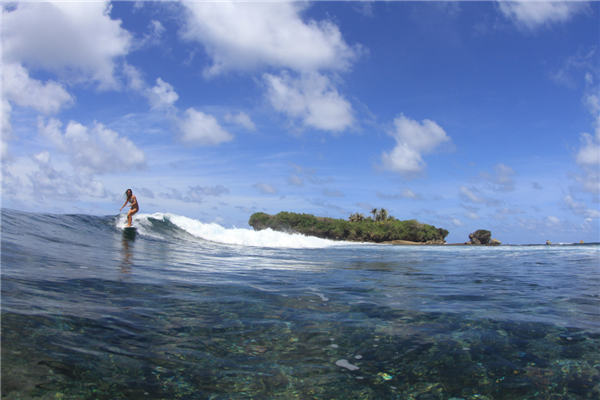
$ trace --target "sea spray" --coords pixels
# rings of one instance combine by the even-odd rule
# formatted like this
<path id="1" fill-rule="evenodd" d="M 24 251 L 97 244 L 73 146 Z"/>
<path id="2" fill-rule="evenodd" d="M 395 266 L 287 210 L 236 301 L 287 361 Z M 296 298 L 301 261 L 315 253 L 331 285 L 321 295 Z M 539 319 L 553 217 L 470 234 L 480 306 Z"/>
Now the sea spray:
<path id="1" fill-rule="evenodd" d="M 153 237 L 164 237 L 161 233 L 157 232 L 156 223 L 169 223 L 198 239 L 224 244 L 233 245 L 280 248 L 323 248 L 344 245 L 356 245 L 356 243 L 343 242 L 324 239 L 299 234 L 279 232 L 268 229 L 260 231 L 244 228 L 227 228 L 215 223 L 206 223 L 189 217 L 166 213 L 155 213 L 151 214 L 141 214 L 134 217 L 133 225 L 137 227 L 141 234 Z M 116 228 L 124 229 L 127 219 L 121 214 L 116 222 Z"/>

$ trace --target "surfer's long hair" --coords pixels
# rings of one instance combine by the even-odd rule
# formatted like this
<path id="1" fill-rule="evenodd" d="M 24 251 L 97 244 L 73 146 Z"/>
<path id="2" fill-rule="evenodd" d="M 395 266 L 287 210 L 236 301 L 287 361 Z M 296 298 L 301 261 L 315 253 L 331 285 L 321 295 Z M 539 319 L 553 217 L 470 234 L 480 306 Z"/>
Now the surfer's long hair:
<path id="1" fill-rule="evenodd" d="M 131 189 L 127 189 L 124 194 L 125 198 L 128 200 L 130 199 L 132 195 L 132 191 Z"/>

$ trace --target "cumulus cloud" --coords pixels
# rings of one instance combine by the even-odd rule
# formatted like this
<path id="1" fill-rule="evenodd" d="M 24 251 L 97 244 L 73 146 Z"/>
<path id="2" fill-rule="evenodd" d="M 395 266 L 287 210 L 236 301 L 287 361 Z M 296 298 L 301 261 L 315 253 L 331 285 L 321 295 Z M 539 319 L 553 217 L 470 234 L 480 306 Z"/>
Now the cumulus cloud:
<path id="1" fill-rule="evenodd" d="M 256 130 L 256 126 L 250 117 L 246 113 L 242 112 L 234 113 L 229 113 L 225 115 L 225 122 L 232 123 L 241 126 L 250 131 Z"/>
<path id="2" fill-rule="evenodd" d="M 514 21 L 517 25 L 531 30 L 554 23 L 559 23 L 567 21 L 576 14 L 586 9 L 587 5 L 583 2 L 567 1 L 540 1 L 536 0 L 508 1 L 498 1 L 500 11 L 508 18 Z"/>
<path id="3" fill-rule="evenodd" d="M 304 181 L 300 176 L 293 174 L 288 177 L 288 183 L 291 185 L 295 186 L 299 186 L 299 187 L 304 185 Z"/>
<path id="4" fill-rule="evenodd" d="M 41 198 L 77 199 L 81 196 L 86 196 L 102 198 L 107 196 L 107 192 L 102 183 L 95 179 L 91 176 L 77 171 L 71 174 L 55 169 L 51 162 L 50 154 L 45 151 L 32 156 L 38 167 L 29 174 L 29 180 L 32 192 Z"/>
<path id="5" fill-rule="evenodd" d="M 338 27 L 330 21 L 303 21 L 301 13 L 306 4 L 294 2 L 266 2 L 262 3 L 225 1 L 213 2 L 183 1 L 186 12 L 186 23 L 182 33 L 184 38 L 202 43 L 212 60 L 212 65 L 205 70 L 206 75 L 215 75 L 228 70 L 247 70 L 265 66 L 292 69 L 298 71 L 312 71 L 324 69 L 337 70 L 347 69 L 352 61 L 357 55 L 358 50 L 348 45 L 343 39 Z"/>
<path id="6" fill-rule="evenodd" d="M 588 220 L 596 219 L 600 218 L 600 211 L 596 209 L 591 209 L 586 206 L 583 202 L 575 200 L 570 194 L 564 197 L 564 202 L 566 205 L 574 214 L 584 216 Z"/>
<path id="7" fill-rule="evenodd" d="M 323 195 L 334 198 L 340 198 L 345 196 L 344 193 L 339 190 L 335 189 L 327 189 L 327 188 L 323 190 Z"/>
<path id="8" fill-rule="evenodd" d="M 142 91 L 146 89 L 146 84 L 139 69 L 134 66 L 124 62 L 123 69 L 123 73 L 127 81 L 127 86 L 131 89 L 137 91 Z"/>
<path id="9" fill-rule="evenodd" d="M 222 185 L 209 186 L 205 186 L 195 185 L 197 186 L 192 186 L 191 185 L 190 190 L 203 195 L 208 196 L 221 196 L 221 195 L 229 193 L 229 189 L 228 189 Z"/>
<path id="10" fill-rule="evenodd" d="M 139 69 L 132 65 L 125 63 L 123 66 L 123 74 L 126 79 L 128 87 L 144 96 L 148 101 L 153 110 L 172 110 L 175 102 L 180 98 L 173 86 L 159 77 L 156 80 L 156 84 L 151 88 L 145 81 Z"/>
<path id="11" fill-rule="evenodd" d="M 52 81 L 44 83 L 38 80 L 31 78 L 28 72 L 22 65 L 14 63 L 2 64 L 2 83 L 1 87 L 2 93 L 2 97 L 1 124 L 2 128 L 0 144 L 0 156 L 4 159 L 8 154 L 8 140 L 12 137 L 11 116 L 12 108 L 11 103 L 23 107 L 29 107 L 46 114 L 56 113 L 62 108 L 70 106 L 74 101 L 71 95 L 59 83 Z"/>
<path id="12" fill-rule="evenodd" d="M 17 105 L 24 107 L 29 107 L 46 114 L 56 113 L 62 108 L 70 105 L 74 102 L 72 96 L 66 91 L 62 85 L 53 81 L 49 81 L 45 83 L 31 78 L 28 72 L 22 65 L 11 63 L 2 65 L 2 93 L 5 99 Z"/>
<path id="13" fill-rule="evenodd" d="M 64 130 L 61 122 L 52 118 L 48 123 L 39 122 L 39 129 L 42 134 L 51 140 L 58 149 L 68 155 L 73 166 L 77 169 L 82 169 L 87 172 L 95 174 L 108 173 L 142 167 L 145 163 L 145 155 L 135 144 L 128 139 L 109 129 L 96 121 L 90 128 L 73 121 L 69 122 Z"/>
<path id="14" fill-rule="evenodd" d="M 291 117 L 300 119 L 305 126 L 311 127 L 327 131 L 341 131 L 350 127 L 354 121 L 353 112 L 351 104 L 341 96 L 328 78 L 320 73 L 303 74 L 298 78 L 294 78 L 289 74 L 284 73 L 280 75 L 264 74 L 263 78 L 267 88 L 267 98 L 275 109 Z"/>
<path id="15" fill-rule="evenodd" d="M 233 140 L 233 135 L 223 129 L 214 116 L 195 110 L 193 107 L 186 110 L 184 117 L 180 119 L 179 124 L 180 130 L 182 134 L 182 140 L 187 143 L 201 145 L 216 145 Z"/>
<path id="16" fill-rule="evenodd" d="M 475 193 L 475 189 L 470 189 L 465 186 L 461 186 L 460 189 L 460 196 L 465 200 L 469 202 L 476 203 L 485 203 L 485 199 L 481 196 L 480 195 Z"/>
<path id="17" fill-rule="evenodd" d="M 3 160 L 7 158 L 8 152 L 8 146 L 7 141 L 12 137 L 12 131 L 10 119 L 11 108 L 10 103 L 5 99 L 7 98 L 2 98 L 2 102 L 0 104 L 1 109 L 0 112 L 0 121 L 1 125 L 0 138 L 0 158 Z"/>
<path id="18" fill-rule="evenodd" d="M 585 87 L 583 99 L 584 105 L 590 114 L 593 120 L 593 133 L 582 133 L 580 137 L 581 139 L 581 146 L 576 155 L 576 161 L 586 174 L 579 178 L 582 184 L 584 190 L 596 195 L 600 195 L 600 94 L 600 85 L 598 82 L 598 70 L 594 68 L 585 73 Z"/>
<path id="19" fill-rule="evenodd" d="M 471 211 L 467 211 L 465 214 L 469 219 L 476 220 L 480 219 L 480 216 L 475 212 Z"/>
<path id="20" fill-rule="evenodd" d="M 174 90 L 173 86 L 159 78 L 157 78 L 155 86 L 147 90 L 147 96 L 151 106 L 154 109 L 164 109 L 172 107 L 174 103 L 178 100 L 179 96 Z"/>
<path id="21" fill-rule="evenodd" d="M 27 202 L 28 207 L 32 207 L 31 202 L 37 203 L 49 199 L 55 199 L 72 201 L 82 198 L 107 198 L 108 193 L 103 184 L 85 171 L 75 168 L 70 168 L 66 171 L 55 168 L 49 151 L 43 151 L 30 157 L 16 159 L 11 164 L 3 164 L 2 192 L 10 194 L 12 199 L 20 199 Z"/>
<path id="22" fill-rule="evenodd" d="M 171 188 L 169 192 L 161 193 L 161 197 L 169 199 L 177 200 L 185 202 L 194 203 L 201 203 L 206 196 L 219 196 L 224 194 L 229 193 L 229 189 L 221 185 L 217 185 L 212 187 L 208 186 L 204 187 L 204 186 L 197 185 L 188 187 L 184 194 L 178 189 Z"/>
<path id="23" fill-rule="evenodd" d="M 142 48 L 147 46 L 151 46 L 160 44 L 164 34 L 166 30 L 162 23 L 157 20 L 151 20 L 148 25 L 147 32 L 143 36 L 135 45 L 137 49 Z"/>
<path id="24" fill-rule="evenodd" d="M 389 194 L 378 192 L 376 193 L 377 197 L 384 199 L 389 199 L 393 200 L 402 199 L 411 199 L 415 200 L 421 198 L 421 196 L 410 189 L 406 188 L 401 193 L 393 194 Z"/>
<path id="25" fill-rule="evenodd" d="M 582 147 L 577 154 L 576 159 L 578 164 L 584 167 L 589 167 L 600 166 L 600 143 L 591 135 L 587 133 L 583 133 L 581 137 L 582 141 Z"/>
<path id="26" fill-rule="evenodd" d="M 515 171 L 510 167 L 502 163 L 494 165 L 494 173 L 490 174 L 486 172 L 482 172 L 481 176 L 489 182 L 495 191 L 506 192 L 513 191 L 515 188 L 515 184 L 514 179 Z"/>
<path id="27" fill-rule="evenodd" d="M 131 43 L 131 35 L 121 27 L 121 21 L 110 19 L 110 4 L 106 2 L 70 2 L 50 1 L 48 2 L 21 2 L 9 7 L 3 7 L 2 18 L 3 60 L 7 63 L 22 63 L 28 68 L 37 68 L 58 73 L 66 79 L 78 81 L 97 81 L 101 87 L 116 87 L 117 83 L 114 74 L 116 59 L 127 54 Z"/>
<path id="28" fill-rule="evenodd" d="M 257 190 L 264 194 L 276 194 L 277 192 L 276 187 L 275 189 L 272 185 L 265 183 L 257 183 L 253 185 Z"/>
<path id="29" fill-rule="evenodd" d="M 394 120 L 395 129 L 392 134 L 396 141 L 396 145 L 392 151 L 383 153 L 382 158 L 384 168 L 406 175 L 411 175 L 419 173 L 424 169 L 426 165 L 421 155 L 430 153 L 442 144 L 450 141 L 450 140 L 443 128 L 433 121 L 426 119 L 420 123 L 416 121 L 401 115 Z"/>
<path id="30" fill-rule="evenodd" d="M 327 20 L 319 21 L 303 19 L 302 13 L 309 3 L 295 2 L 278 2 L 250 3 L 233 1 L 211 2 L 184 1 L 185 25 L 181 32 L 185 39 L 201 43 L 212 62 L 205 70 L 205 75 L 210 77 L 229 71 L 254 71 L 261 68 L 290 71 L 300 78 L 291 78 L 289 74 L 276 72 L 263 75 L 269 101 L 275 109 L 294 119 L 299 119 L 304 126 L 327 131 L 339 132 L 351 126 L 354 120 L 351 105 L 338 91 L 325 73 L 347 71 L 361 52 L 360 46 L 351 46 L 345 42 L 339 29 L 333 22 Z"/>

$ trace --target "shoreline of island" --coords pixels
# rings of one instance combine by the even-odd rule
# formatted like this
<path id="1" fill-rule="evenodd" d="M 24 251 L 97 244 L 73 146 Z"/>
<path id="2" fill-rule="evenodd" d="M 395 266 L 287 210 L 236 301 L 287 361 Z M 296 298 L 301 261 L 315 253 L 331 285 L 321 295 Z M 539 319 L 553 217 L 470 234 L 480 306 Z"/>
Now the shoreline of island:
<path id="1" fill-rule="evenodd" d="M 388 214 L 387 210 L 374 208 L 371 212 L 372 216 L 366 217 L 362 214 L 358 213 L 351 214 L 347 220 L 327 217 L 318 217 L 311 214 L 289 212 L 283 211 L 273 215 L 262 212 L 258 212 L 251 215 L 248 223 L 254 230 L 258 231 L 269 228 L 276 231 L 291 233 L 298 233 L 330 240 L 398 245 L 439 245 L 456 246 L 460 245 L 493 246 L 501 245 L 501 242 L 491 237 L 491 231 L 479 229 L 469 235 L 469 242 L 447 244 L 445 239 L 449 232 L 448 230 L 414 220 L 400 220 Z"/>

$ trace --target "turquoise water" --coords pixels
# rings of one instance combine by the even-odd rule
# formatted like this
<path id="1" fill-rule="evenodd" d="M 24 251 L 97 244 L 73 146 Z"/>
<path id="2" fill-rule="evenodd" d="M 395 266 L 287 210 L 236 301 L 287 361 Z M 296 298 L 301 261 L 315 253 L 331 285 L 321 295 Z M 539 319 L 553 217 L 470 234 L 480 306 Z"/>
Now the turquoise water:
<path id="1" fill-rule="evenodd" d="M 123 217 L 31 214 L 2 210 L 2 398 L 11 399 L 419 399 L 598 399 L 600 392 L 600 245 L 467 247 L 463 246 L 394 246 L 338 243 L 282 233 L 229 229 L 170 214 L 140 215 L 136 221 L 137 236 L 123 236 Z"/>

